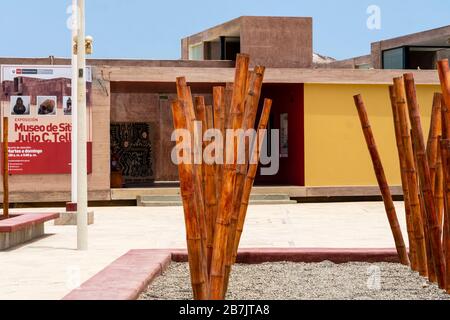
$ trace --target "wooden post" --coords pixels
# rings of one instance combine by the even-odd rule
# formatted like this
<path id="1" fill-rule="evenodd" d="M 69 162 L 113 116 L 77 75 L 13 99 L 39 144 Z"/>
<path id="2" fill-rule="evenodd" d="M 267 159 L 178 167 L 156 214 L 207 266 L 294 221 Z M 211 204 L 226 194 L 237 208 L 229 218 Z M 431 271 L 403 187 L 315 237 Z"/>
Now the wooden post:
<path id="1" fill-rule="evenodd" d="M 408 255 L 397 216 L 389 187 L 386 178 L 379 153 L 378 152 L 373 134 L 368 118 L 366 109 L 363 101 L 361 95 L 354 96 L 354 100 L 360 119 L 362 127 L 367 144 L 372 160 L 376 176 L 383 198 L 388 219 L 390 224 L 400 261 L 403 265 L 409 265 L 409 260 Z"/>
<path id="2" fill-rule="evenodd" d="M 417 253 L 417 245 L 415 236 L 414 231 L 414 226 L 411 207 L 410 201 L 408 181 L 408 168 L 407 168 L 405 151 L 402 138 L 402 133 L 397 105 L 397 99 L 396 99 L 394 86 L 390 86 L 389 89 L 391 104 L 393 115 L 396 141 L 399 157 L 401 177 L 404 199 L 407 227 L 408 237 L 409 241 L 411 268 L 415 271 L 419 271 Z"/>
<path id="3" fill-rule="evenodd" d="M 9 165 L 8 152 L 9 138 L 8 134 L 9 126 L 9 118 L 4 116 L 3 121 L 3 218 L 8 220 L 9 216 Z"/>
<path id="4" fill-rule="evenodd" d="M 203 258 L 204 255 L 201 230 L 197 213 L 198 211 L 198 203 L 195 197 L 194 166 L 190 163 L 182 163 L 178 165 L 180 181 L 181 193 L 183 202 L 186 228 L 188 255 L 194 299 L 199 300 L 204 300 L 208 299 L 208 288 L 207 281 L 208 279 L 206 265 Z M 172 108 L 174 124 L 175 129 L 187 129 L 187 124 L 183 106 L 179 100 L 172 103 Z"/>
<path id="5" fill-rule="evenodd" d="M 215 230 L 210 276 L 210 298 L 213 300 L 219 300 L 224 299 L 225 292 L 223 292 L 225 271 L 225 255 L 230 222 L 233 206 L 233 199 L 236 176 L 237 161 L 238 139 L 234 138 L 234 144 L 227 141 L 226 155 L 227 161 L 224 168 L 224 173 L 221 198 L 219 202 L 218 213 Z M 249 55 L 239 54 L 237 57 L 235 78 L 233 94 L 231 102 L 231 118 L 232 129 L 236 130 L 242 128 L 242 124 L 244 112 L 244 103 L 245 93 L 249 63 Z"/>
<path id="6" fill-rule="evenodd" d="M 236 230 L 236 236 L 234 241 L 233 262 L 235 262 L 244 226 L 248 208 L 251 192 L 257 172 L 259 162 L 261 153 L 261 147 L 264 137 L 263 135 L 268 123 L 272 105 L 272 100 L 268 99 L 264 99 L 264 105 L 257 132 L 257 138 L 253 144 L 251 158 L 246 178 L 242 196 L 240 210 Z"/>
<path id="7" fill-rule="evenodd" d="M 425 209 L 429 227 L 429 235 L 431 240 L 432 252 L 438 283 L 441 288 L 445 288 L 445 263 L 443 255 L 441 237 L 441 229 L 438 223 L 438 217 L 435 204 L 431 182 L 431 176 L 426 154 L 425 142 L 421 125 L 421 118 L 416 93 L 414 78 L 413 74 L 409 73 L 404 75 L 405 87 L 409 111 L 411 125 L 413 130 L 413 135 L 414 139 L 417 143 L 417 155 L 418 169 L 424 201 Z"/>

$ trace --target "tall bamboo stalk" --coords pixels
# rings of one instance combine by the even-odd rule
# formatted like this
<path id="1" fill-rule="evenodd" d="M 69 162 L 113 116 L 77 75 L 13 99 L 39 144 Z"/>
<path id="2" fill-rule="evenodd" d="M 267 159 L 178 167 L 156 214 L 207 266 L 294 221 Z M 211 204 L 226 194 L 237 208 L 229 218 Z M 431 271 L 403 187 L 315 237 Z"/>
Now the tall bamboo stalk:
<path id="1" fill-rule="evenodd" d="M 225 130 L 226 126 L 226 110 L 227 108 L 225 102 L 225 88 L 219 86 L 213 88 L 213 96 L 214 118 L 214 128 L 220 131 L 222 135 L 223 139 L 221 149 L 215 152 L 222 152 L 222 159 L 224 159 L 223 151 L 225 150 L 225 140 L 226 134 Z M 216 163 L 216 169 L 217 199 L 220 199 L 221 191 L 222 187 L 223 173 L 223 163 Z"/>
<path id="2" fill-rule="evenodd" d="M 3 218 L 8 220 L 9 216 L 9 159 L 8 155 L 9 135 L 9 118 L 4 116 L 3 121 Z"/>
<path id="3" fill-rule="evenodd" d="M 410 201 L 408 179 L 408 170 L 406 160 L 405 149 L 403 145 L 402 132 L 400 122 L 396 96 L 394 86 L 389 86 L 389 90 L 394 122 L 395 135 L 399 158 L 401 177 L 404 199 L 407 227 L 408 237 L 409 241 L 410 255 L 411 266 L 414 271 L 419 271 L 417 253 L 417 245 L 414 230 L 414 226 L 411 207 Z"/>
<path id="4" fill-rule="evenodd" d="M 257 137 L 253 143 L 251 150 L 252 151 L 242 196 L 240 210 L 236 230 L 236 236 L 234 241 L 233 262 L 237 261 L 236 260 L 238 250 L 244 227 L 246 217 L 250 198 L 251 192 L 257 172 L 261 154 L 261 147 L 264 140 L 264 136 L 268 123 L 272 106 L 272 100 L 268 99 L 265 99 L 262 114 L 259 123 L 257 133 Z"/>
<path id="5" fill-rule="evenodd" d="M 433 193 L 436 183 L 436 179 L 438 170 L 437 166 L 438 160 L 438 155 L 439 137 L 442 133 L 441 110 L 441 98 L 439 93 L 434 95 L 432 111 L 431 122 L 429 136 L 427 146 L 427 156 L 430 168 L 431 182 Z"/>
<path id="6" fill-rule="evenodd" d="M 406 101 L 406 94 L 405 92 L 403 78 L 394 78 L 394 87 L 396 102 L 396 107 L 398 114 L 398 120 L 400 127 L 400 133 L 402 140 L 402 144 L 404 151 L 406 170 L 406 174 L 409 196 L 409 201 L 413 225 L 414 238 L 416 246 L 417 264 L 418 271 L 422 276 L 426 276 L 428 272 L 427 263 L 426 236 L 425 238 L 423 219 L 422 215 L 420 193 L 415 161 L 412 142 L 408 120 L 408 109 Z"/>
<path id="7" fill-rule="evenodd" d="M 205 175 L 206 179 L 205 184 L 205 196 L 207 228 L 207 251 L 208 270 L 209 270 L 211 263 L 213 247 L 213 238 L 217 213 L 218 202 L 217 199 L 216 168 L 214 164 L 205 164 Z M 209 130 L 214 128 L 213 110 L 212 106 L 207 105 L 206 108 L 206 129 Z"/>
<path id="8" fill-rule="evenodd" d="M 419 190 L 420 205 L 421 213 L 424 229 L 425 241 L 427 256 L 428 279 L 432 283 L 437 283 L 437 278 L 433 255 L 431 240 L 429 233 L 429 226 L 424 200 L 423 191 Z M 415 168 L 418 168 L 417 153 L 417 142 L 413 140 L 412 146 L 413 144 L 413 151 L 415 164 Z M 417 181 L 420 181 L 419 175 L 416 170 L 416 177 Z M 410 135 L 412 138 L 413 136 L 412 129 Z M 419 188 L 420 190 L 420 185 Z"/>
<path id="9" fill-rule="evenodd" d="M 450 233 L 450 169 L 450 140 L 441 140 L 441 150 L 443 174 L 444 186 L 444 223 L 444 239 L 443 243 L 445 255 L 445 260 L 447 268 L 446 273 L 446 291 L 450 294 L 450 239 L 448 236 Z"/>
<path id="10" fill-rule="evenodd" d="M 198 127 L 195 122 L 196 122 L 195 109 L 190 88 L 187 85 L 184 77 L 180 77 L 176 80 L 178 100 L 182 103 L 184 114 L 186 118 L 186 126 L 192 137 L 191 145 L 193 146 L 192 154 L 194 170 L 193 169 L 194 179 L 194 188 L 195 192 L 194 197 L 197 203 L 197 218 L 199 221 L 200 231 L 202 239 L 202 259 L 206 269 L 207 267 L 207 230 L 205 208 L 204 204 L 202 169 L 202 144 L 200 137 L 202 132 L 198 132 Z"/>
<path id="11" fill-rule="evenodd" d="M 208 299 L 208 278 L 206 266 L 203 260 L 203 248 L 201 231 L 197 214 L 198 210 L 198 204 L 195 199 L 194 166 L 190 163 L 180 163 L 178 167 L 180 180 L 181 193 L 183 201 L 186 229 L 188 253 L 188 257 L 191 274 L 191 281 L 195 300 L 204 300 Z M 174 101 L 172 104 L 173 119 L 175 129 L 187 129 L 187 125 L 183 107 L 181 101 Z M 182 156 L 178 153 L 179 160 Z M 176 142 L 180 143 L 181 141 Z"/>
<path id="12" fill-rule="evenodd" d="M 354 98 L 355 105 L 357 109 L 368 148 L 371 156 L 376 176 L 384 202 L 387 215 L 390 224 L 400 261 L 403 265 L 409 265 L 409 260 L 408 255 L 398 220 L 395 209 L 392 197 L 386 178 L 379 153 L 375 141 L 367 114 L 366 108 L 362 99 L 361 95 L 356 95 Z"/>
<path id="13" fill-rule="evenodd" d="M 417 143 L 417 155 L 418 169 L 424 201 L 425 208 L 429 229 L 429 235 L 431 240 L 432 252 L 438 283 L 441 288 L 445 288 L 445 261 L 443 255 L 441 239 L 441 229 L 438 223 L 438 217 L 434 200 L 431 182 L 431 175 L 426 153 L 425 142 L 421 125 L 421 118 L 416 93 L 414 78 L 413 74 L 409 73 L 404 75 L 405 87 L 410 117 L 411 127 L 412 125 L 414 139 Z"/>
<path id="14" fill-rule="evenodd" d="M 225 269 L 224 292 L 227 292 L 228 285 L 231 268 L 234 262 L 233 260 L 234 242 L 236 235 L 236 231 L 239 214 L 244 186 L 248 168 L 248 158 L 249 142 L 246 138 L 244 148 L 240 148 L 239 152 L 245 151 L 245 163 L 237 165 L 235 188 L 233 200 L 233 210 L 230 222 L 229 234 L 228 234 L 226 255 L 225 262 Z M 245 110 L 242 127 L 245 132 L 250 129 L 254 129 L 263 82 L 265 68 L 261 66 L 257 66 L 250 74 L 245 102 Z"/>
<path id="15" fill-rule="evenodd" d="M 200 131 L 202 137 L 201 141 L 202 149 L 201 148 L 202 160 L 203 158 L 203 153 L 206 147 L 206 143 L 203 138 L 206 131 L 207 131 L 206 112 L 205 98 L 202 96 L 197 96 L 194 101 L 195 117 L 196 121 L 201 122 L 202 129 Z M 198 167 L 201 172 L 202 179 L 203 195 L 205 195 L 206 176 L 206 166 L 203 160 L 201 166 Z M 204 196 L 203 198 L 204 202 L 204 206 L 206 207 L 206 201 Z"/>
<path id="16" fill-rule="evenodd" d="M 427 147 L 427 155 L 430 167 L 431 180 L 438 216 L 439 225 L 442 226 L 443 220 L 443 184 L 442 161 L 440 150 L 440 145 L 439 141 L 442 134 L 442 110 L 441 106 L 442 96 L 440 93 L 435 93 L 433 99 L 432 116 Z"/>
<path id="17" fill-rule="evenodd" d="M 224 173 L 221 198 L 219 202 L 218 215 L 215 229 L 211 267 L 210 274 L 210 289 L 211 299 L 216 300 L 224 299 L 225 293 L 223 290 L 224 286 L 225 264 L 225 259 L 230 222 L 233 206 L 233 198 L 236 175 L 237 161 L 238 139 L 234 138 L 234 144 L 227 141 L 226 155 L 227 161 L 224 168 Z M 244 112 L 244 103 L 247 78 L 249 63 L 249 56 L 244 54 L 237 55 L 235 80 L 233 94 L 231 102 L 231 109 L 230 113 L 232 129 L 236 130 L 242 128 L 242 124 Z"/>
<path id="18" fill-rule="evenodd" d="M 446 124 L 444 132 L 444 139 L 450 139 L 450 77 L 450 73 L 449 62 L 447 58 L 438 62 L 438 70 L 442 91 L 442 107 L 445 111 L 445 117 L 443 114 L 443 120 Z M 447 265 L 447 273 L 446 277 L 447 281 L 447 290 L 449 293 L 450 285 L 450 209 L 447 208 L 445 211 L 444 222 L 444 242 Z M 448 179 L 445 185 L 445 189 L 447 189 L 450 182 Z M 445 161 L 445 158 L 442 159 Z"/>
<path id="19" fill-rule="evenodd" d="M 441 85 L 444 104 L 446 107 L 450 108 L 450 70 L 448 58 L 443 60 L 438 61 L 438 71 Z"/>

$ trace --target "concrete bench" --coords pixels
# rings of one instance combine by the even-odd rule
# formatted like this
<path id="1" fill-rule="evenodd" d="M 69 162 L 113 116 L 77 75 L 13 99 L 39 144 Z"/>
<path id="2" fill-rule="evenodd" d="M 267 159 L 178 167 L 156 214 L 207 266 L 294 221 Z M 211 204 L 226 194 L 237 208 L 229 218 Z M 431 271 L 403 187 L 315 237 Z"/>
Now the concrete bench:
<path id="1" fill-rule="evenodd" d="M 9 219 L 0 220 L 0 251 L 2 251 L 27 242 L 44 235 L 44 224 L 49 221 L 57 219 L 60 214 L 50 213 L 41 213 L 37 214 L 27 213 L 22 214 L 12 214 Z"/>

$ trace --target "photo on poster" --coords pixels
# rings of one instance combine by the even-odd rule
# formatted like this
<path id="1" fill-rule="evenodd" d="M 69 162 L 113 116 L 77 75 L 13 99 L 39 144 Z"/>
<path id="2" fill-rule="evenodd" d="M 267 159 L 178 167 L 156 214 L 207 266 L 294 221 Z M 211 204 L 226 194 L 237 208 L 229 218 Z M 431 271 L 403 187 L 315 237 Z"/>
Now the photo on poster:
<path id="1" fill-rule="evenodd" d="M 37 98 L 38 114 L 40 116 L 55 116 L 57 112 L 57 97 L 55 96 L 38 96 Z"/>
<path id="2" fill-rule="evenodd" d="M 10 105 L 10 114 L 13 116 L 26 116 L 31 114 L 30 102 L 31 98 L 30 96 L 11 96 Z"/>
<path id="3" fill-rule="evenodd" d="M 63 99 L 63 105 L 64 115 L 67 116 L 71 116 L 72 114 L 72 97 L 70 96 L 64 96 Z"/>

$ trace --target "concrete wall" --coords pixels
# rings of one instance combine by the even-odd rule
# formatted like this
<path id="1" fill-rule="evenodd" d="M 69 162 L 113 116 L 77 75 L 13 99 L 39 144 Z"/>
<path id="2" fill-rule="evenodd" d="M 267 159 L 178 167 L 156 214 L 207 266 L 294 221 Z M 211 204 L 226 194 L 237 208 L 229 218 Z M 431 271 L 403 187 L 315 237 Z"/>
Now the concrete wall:
<path id="1" fill-rule="evenodd" d="M 253 65 L 259 64 L 274 68 L 308 68 L 312 67 L 313 52 L 312 27 L 312 18 L 295 18 L 273 17 L 243 17 L 241 27 L 241 52 L 249 54 Z"/>
<path id="2" fill-rule="evenodd" d="M 377 42 L 371 44 L 372 65 L 376 69 L 382 69 L 382 51 L 407 45 L 437 45 L 435 46 L 444 45 L 448 44 L 444 44 L 442 39 L 448 39 L 450 36 L 450 26 L 447 26 L 439 28 L 425 31 L 395 38 Z M 439 42 L 439 45 L 435 44 Z"/>
<path id="3" fill-rule="evenodd" d="M 244 16 L 188 37 L 181 41 L 181 53 L 182 59 L 189 59 L 189 46 L 203 42 L 212 40 L 222 36 L 240 36 L 241 46 L 241 52 L 250 54 L 252 61 L 252 65 L 261 64 L 267 67 L 280 68 L 288 68 L 292 67 L 301 68 L 312 68 L 313 51 L 312 18 L 292 17 L 262 17 Z"/>
<path id="4" fill-rule="evenodd" d="M 340 85 L 318 84 L 305 84 L 305 170 L 306 186 L 373 186 L 377 185 L 376 179 L 355 106 L 353 100 L 353 95 L 361 93 L 365 101 L 371 123 L 386 173 L 388 181 L 391 185 L 400 185 L 400 172 L 394 132 L 392 113 L 387 85 Z M 425 137 L 427 138 L 431 112 L 433 93 L 440 90 L 439 86 L 427 85 L 419 85 L 417 89 L 418 97 L 421 109 Z"/>

